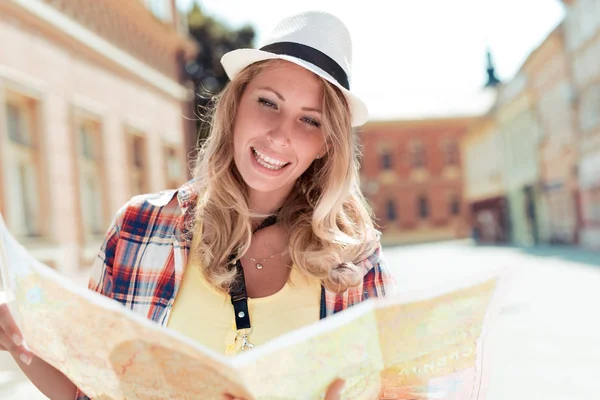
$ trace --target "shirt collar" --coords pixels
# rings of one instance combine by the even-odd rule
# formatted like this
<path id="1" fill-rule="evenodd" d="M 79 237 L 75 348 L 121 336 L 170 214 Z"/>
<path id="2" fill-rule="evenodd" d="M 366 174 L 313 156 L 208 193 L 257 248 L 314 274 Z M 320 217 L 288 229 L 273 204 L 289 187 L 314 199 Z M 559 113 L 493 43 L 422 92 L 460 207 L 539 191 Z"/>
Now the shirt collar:
<path id="1" fill-rule="evenodd" d="M 184 215 L 188 209 L 195 204 L 198 198 L 198 192 L 196 187 L 196 183 L 194 179 L 192 179 L 181 186 L 177 191 L 177 198 L 179 207 Z"/>

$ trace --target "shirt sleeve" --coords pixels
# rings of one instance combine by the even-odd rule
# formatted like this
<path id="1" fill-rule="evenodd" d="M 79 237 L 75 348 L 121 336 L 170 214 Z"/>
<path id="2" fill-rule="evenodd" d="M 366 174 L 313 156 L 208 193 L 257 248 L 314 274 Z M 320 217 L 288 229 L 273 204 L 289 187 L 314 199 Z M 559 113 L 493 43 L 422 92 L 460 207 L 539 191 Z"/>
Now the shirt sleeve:
<path id="1" fill-rule="evenodd" d="M 94 262 L 92 267 L 88 284 L 88 288 L 107 297 L 112 297 L 113 287 L 113 267 L 115 260 L 115 256 L 121 228 L 122 224 L 122 220 L 125 210 L 125 205 L 116 215 L 108 229 L 98 254 Z M 75 400 L 90 400 L 90 398 L 77 388 Z"/>
<path id="2" fill-rule="evenodd" d="M 391 296 L 397 292 L 395 278 L 387 265 L 383 256 L 383 252 L 380 243 L 374 250 L 368 257 L 354 264 L 364 269 L 364 276 L 362 282 L 356 287 L 352 287 L 342 293 L 330 293 L 326 292 L 324 295 L 324 311 L 322 311 L 322 318 L 337 313 L 371 298 L 377 298 Z"/>
<path id="3" fill-rule="evenodd" d="M 116 253 L 124 218 L 129 204 L 125 204 L 116 214 L 108 229 L 98 254 L 93 264 L 90 274 L 90 278 L 88 284 L 89 289 L 99 293 L 108 297 L 112 297 L 113 289 L 113 267 L 115 263 Z"/>
<path id="4" fill-rule="evenodd" d="M 394 295 L 397 291 L 396 281 L 384 257 L 381 245 L 379 245 L 372 254 L 360 263 L 366 272 L 366 273 L 363 279 L 362 292 L 360 296 L 360 301 L 363 301 L 369 298 L 376 297 L 384 297 Z"/>

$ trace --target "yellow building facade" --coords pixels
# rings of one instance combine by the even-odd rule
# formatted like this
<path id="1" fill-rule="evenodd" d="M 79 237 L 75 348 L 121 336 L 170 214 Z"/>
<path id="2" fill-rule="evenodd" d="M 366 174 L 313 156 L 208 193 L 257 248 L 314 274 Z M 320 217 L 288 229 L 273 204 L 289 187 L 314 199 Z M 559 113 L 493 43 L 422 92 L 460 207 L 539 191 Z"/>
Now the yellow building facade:
<path id="1" fill-rule="evenodd" d="M 547 212 L 548 237 L 550 243 L 574 244 L 578 242 L 579 216 L 579 188 L 577 176 L 577 166 L 579 153 L 574 91 L 568 59 L 565 48 L 564 24 L 560 24 L 529 57 L 524 67 L 528 75 L 532 98 L 542 130 L 539 145 L 539 155 L 542 190 L 542 199 Z"/>
<path id="2" fill-rule="evenodd" d="M 504 188 L 508 202 L 509 220 L 509 236 L 511 242 L 520 245 L 528 246 L 547 241 L 545 225 L 546 214 L 542 200 L 539 154 L 539 146 L 541 135 L 541 129 L 537 119 L 537 113 L 529 87 L 529 77 L 522 69 L 512 81 L 501 89 L 495 114 L 498 134 L 502 143 L 503 151 Z"/>

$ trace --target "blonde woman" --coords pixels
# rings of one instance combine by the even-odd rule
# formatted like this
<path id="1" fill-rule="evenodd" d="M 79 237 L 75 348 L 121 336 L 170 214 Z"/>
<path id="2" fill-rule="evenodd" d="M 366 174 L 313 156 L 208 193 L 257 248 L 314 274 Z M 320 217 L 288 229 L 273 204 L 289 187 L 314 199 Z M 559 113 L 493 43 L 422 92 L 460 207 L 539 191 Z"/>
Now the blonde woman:
<path id="1" fill-rule="evenodd" d="M 89 288 L 109 297 L 161 325 L 181 332 L 219 352 L 235 356 L 282 334 L 327 317 L 371 297 L 388 295 L 393 289 L 393 281 L 382 260 L 378 234 L 359 188 L 357 143 L 353 128 L 367 121 L 367 108 L 349 89 L 351 46 L 348 30 L 338 19 L 326 13 L 308 12 L 282 20 L 262 50 L 242 49 L 226 54 L 221 61 L 231 80 L 215 103 L 210 136 L 200 149 L 193 180 L 179 189 L 134 197 L 115 216 L 92 272 Z M 33 383 L 50 398 L 86 398 L 65 376 L 9 340 L 14 334 L 18 344 L 20 335 L 4 312 L 2 345 L 11 351 Z M 333 382 L 326 398 L 338 398 L 342 382 Z"/>

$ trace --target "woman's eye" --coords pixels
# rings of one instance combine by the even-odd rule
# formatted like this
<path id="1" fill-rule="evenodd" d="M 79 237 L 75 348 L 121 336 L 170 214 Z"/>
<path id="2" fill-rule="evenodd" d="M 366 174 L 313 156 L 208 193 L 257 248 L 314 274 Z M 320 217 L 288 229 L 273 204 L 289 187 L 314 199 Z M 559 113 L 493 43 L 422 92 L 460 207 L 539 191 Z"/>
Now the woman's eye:
<path id="1" fill-rule="evenodd" d="M 311 118 L 305 117 L 302 120 L 306 123 L 317 128 L 319 128 L 321 125 L 322 124 L 318 121 Z"/>
<path id="2" fill-rule="evenodd" d="M 264 107 L 268 108 L 277 109 L 277 105 L 272 102 L 268 100 L 263 98 L 259 98 L 258 101 L 259 104 Z"/>

